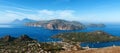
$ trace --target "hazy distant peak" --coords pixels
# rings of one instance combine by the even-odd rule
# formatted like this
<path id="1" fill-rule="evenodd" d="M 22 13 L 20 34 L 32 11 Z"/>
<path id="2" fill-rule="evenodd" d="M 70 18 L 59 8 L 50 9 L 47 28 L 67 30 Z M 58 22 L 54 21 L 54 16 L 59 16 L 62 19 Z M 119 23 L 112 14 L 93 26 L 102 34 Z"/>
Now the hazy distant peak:
<path id="1" fill-rule="evenodd" d="M 25 18 L 23 19 L 21 20 L 23 21 L 31 21 L 33 19 Z"/>
<path id="2" fill-rule="evenodd" d="M 14 21 L 21 21 L 19 19 L 15 19 Z"/>
<path id="3" fill-rule="evenodd" d="M 19 24 L 17 25 L 21 24 L 24 24 L 28 22 L 34 22 L 36 21 L 28 18 L 25 18 L 21 20 L 17 19 L 16 19 L 10 23 L 13 24 Z"/>
<path id="4" fill-rule="evenodd" d="M 59 19 L 54 19 L 52 20 L 49 21 L 65 21 L 67 20 Z"/>

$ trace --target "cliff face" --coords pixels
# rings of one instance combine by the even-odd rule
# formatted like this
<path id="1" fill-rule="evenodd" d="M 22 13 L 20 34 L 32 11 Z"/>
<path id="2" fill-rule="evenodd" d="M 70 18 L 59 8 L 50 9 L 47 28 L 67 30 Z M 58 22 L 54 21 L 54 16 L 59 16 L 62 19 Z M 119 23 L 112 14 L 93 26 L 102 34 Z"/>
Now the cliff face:
<path id="1" fill-rule="evenodd" d="M 31 23 L 27 23 L 26 26 L 32 26 L 37 27 L 41 27 L 52 30 L 77 30 L 84 29 L 86 27 L 84 25 L 78 22 L 74 21 L 69 21 L 57 19 L 53 20 L 47 21 L 42 21 Z"/>

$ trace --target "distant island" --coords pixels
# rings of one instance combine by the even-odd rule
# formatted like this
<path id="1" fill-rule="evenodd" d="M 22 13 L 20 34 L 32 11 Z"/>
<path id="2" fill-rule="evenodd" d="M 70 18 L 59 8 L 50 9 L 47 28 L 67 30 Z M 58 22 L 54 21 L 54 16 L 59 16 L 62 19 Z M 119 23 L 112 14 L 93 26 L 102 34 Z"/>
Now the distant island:
<path id="1" fill-rule="evenodd" d="M 36 20 L 28 19 L 29 18 L 25 18 L 21 20 L 17 19 L 14 20 L 10 23 L 8 24 L 17 25 L 24 25 L 26 23 L 32 22 L 36 22 Z"/>
<path id="2" fill-rule="evenodd" d="M 96 23 L 88 24 L 84 24 L 80 22 L 76 21 L 71 21 L 59 19 L 48 20 L 44 20 L 38 21 L 26 18 L 22 19 L 23 20 L 16 19 L 10 23 L 8 24 L 13 25 L 20 25 L 27 26 L 36 27 L 40 27 L 51 30 L 82 30 L 88 28 L 90 28 L 101 27 L 99 28 L 104 27 L 107 25 L 103 24 L 94 24 Z"/>
<path id="3" fill-rule="evenodd" d="M 107 25 L 103 24 L 97 24 L 91 23 L 93 24 L 88 24 L 87 27 L 93 27 L 91 28 L 98 27 L 105 27 Z"/>
<path id="4" fill-rule="evenodd" d="M 80 30 L 85 28 L 85 24 L 84 26 L 82 23 L 75 21 L 69 21 L 58 19 L 53 19 L 55 20 L 43 21 L 31 22 L 24 24 L 27 26 L 40 27 L 41 27 L 52 30 Z"/>

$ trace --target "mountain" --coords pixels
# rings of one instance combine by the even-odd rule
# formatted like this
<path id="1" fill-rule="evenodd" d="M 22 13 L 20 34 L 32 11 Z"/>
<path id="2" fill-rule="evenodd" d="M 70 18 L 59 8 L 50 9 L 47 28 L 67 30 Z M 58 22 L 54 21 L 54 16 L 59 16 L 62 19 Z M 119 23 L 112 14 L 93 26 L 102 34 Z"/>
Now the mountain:
<path id="1" fill-rule="evenodd" d="M 21 20 L 17 19 L 16 19 L 10 23 L 13 24 L 18 24 L 19 25 L 24 24 L 30 22 L 34 22 L 36 21 L 31 19 L 25 18 Z"/>
<path id="2" fill-rule="evenodd" d="M 24 25 L 28 26 L 41 27 L 52 30 L 78 30 L 86 28 L 85 27 L 82 23 L 75 21 L 69 21 L 58 19 L 53 19 L 55 20 L 42 21 L 33 22 L 27 23 Z"/>

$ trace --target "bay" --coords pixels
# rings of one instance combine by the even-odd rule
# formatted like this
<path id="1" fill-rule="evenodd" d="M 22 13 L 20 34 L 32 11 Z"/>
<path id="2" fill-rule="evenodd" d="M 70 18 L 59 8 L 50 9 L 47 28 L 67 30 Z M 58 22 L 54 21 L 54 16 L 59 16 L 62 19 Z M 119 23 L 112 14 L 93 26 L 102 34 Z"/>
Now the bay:
<path id="1" fill-rule="evenodd" d="M 24 26 L 12 25 L 0 25 L 0 37 L 2 37 L 6 35 L 10 35 L 16 37 L 18 37 L 24 34 L 26 34 L 32 38 L 39 40 L 40 42 L 44 42 L 57 41 L 61 41 L 58 39 L 52 39 L 51 36 L 61 33 L 70 32 L 89 32 L 93 31 L 100 30 L 104 31 L 114 36 L 120 36 L 120 25 L 118 24 L 114 24 L 116 25 L 112 24 L 110 25 L 105 26 L 107 27 L 101 28 L 88 28 L 84 30 L 73 30 L 69 31 L 65 30 L 50 30 L 38 27 L 28 27 Z M 91 48 L 98 48 L 111 46 L 116 45 L 116 46 L 120 46 L 120 41 L 116 41 L 112 42 L 107 42 L 93 43 L 81 43 L 81 46 L 84 47 L 89 46 Z"/>

